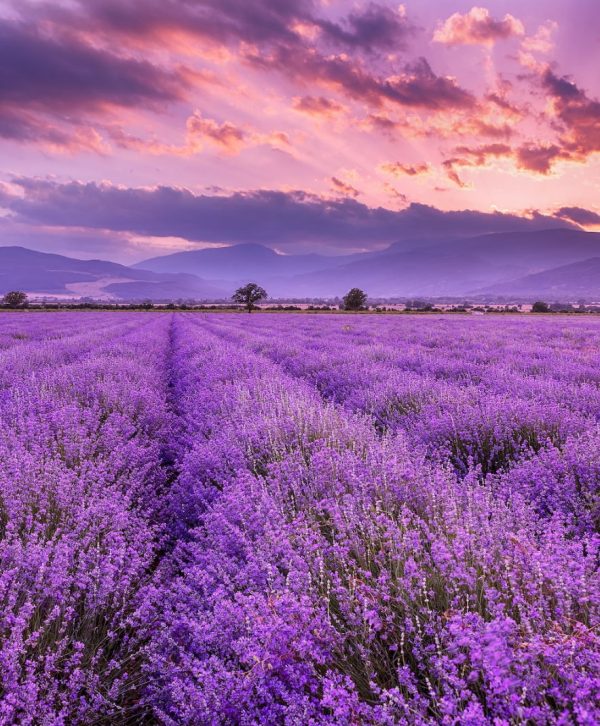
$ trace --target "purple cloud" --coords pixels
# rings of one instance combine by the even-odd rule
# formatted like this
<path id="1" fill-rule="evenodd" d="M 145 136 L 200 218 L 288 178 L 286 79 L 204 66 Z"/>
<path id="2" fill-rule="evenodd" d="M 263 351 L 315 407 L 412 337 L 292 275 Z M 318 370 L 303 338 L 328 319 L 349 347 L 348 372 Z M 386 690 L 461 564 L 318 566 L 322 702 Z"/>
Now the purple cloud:
<path id="1" fill-rule="evenodd" d="M 163 110 L 165 105 L 183 100 L 192 86 L 189 75 L 181 69 L 165 70 L 147 61 L 122 57 L 69 36 L 47 33 L 25 23 L 3 19 L 0 24 L 0 137 L 23 143 L 42 144 L 47 148 L 56 149 L 106 151 L 101 138 L 92 126 L 97 117 L 107 117 L 115 108 Z"/>
<path id="2" fill-rule="evenodd" d="M 235 193 L 228 196 L 195 194 L 187 190 L 165 187 L 153 189 L 124 188 L 107 185 L 56 182 L 24 178 L 13 181 L 24 191 L 22 195 L 4 195 L 3 205 L 12 213 L 14 221 L 29 224 L 84 229 L 98 229 L 152 236 L 176 236 L 192 241 L 222 243 L 257 242 L 296 250 L 322 247 L 341 250 L 359 247 L 375 247 L 405 239 L 441 239 L 505 231 L 518 231 L 570 226 L 568 222 L 541 215 L 526 218 L 510 214 L 477 212 L 469 210 L 445 212 L 430 206 L 413 204 L 401 211 L 370 207 L 350 198 L 323 198 L 301 192 L 257 191 Z"/>
<path id="3" fill-rule="evenodd" d="M 337 44 L 354 49 L 359 49 L 371 52 L 382 50 L 398 51 L 406 48 L 407 40 L 415 34 L 415 28 L 408 20 L 404 14 L 387 6 L 371 2 L 363 11 L 351 13 L 339 23 L 326 20 L 319 20 L 315 21 L 323 31 L 327 39 Z"/>
<path id="4" fill-rule="evenodd" d="M 574 222 L 579 225 L 585 226 L 590 225 L 600 225 L 600 214 L 594 211 L 579 207 L 562 207 L 556 211 L 554 216 L 561 219 L 565 219 Z"/>
<path id="5" fill-rule="evenodd" d="M 473 109 L 477 103 L 475 97 L 457 84 L 453 79 L 436 75 L 424 57 L 404 67 L 404 72 L 389 78 L 383 78 L 373 74 L 365 65 L 346 56 L 323 56 L 313 52 L 304 52 L 285 46 L 279 46 L 269 55 L 248 53 L 246 57 L 251 64 L 262 69 L 279 71 L 307 84 L 319 83 L 332 86 L 353 100 L 359 100 L 375 107 L 381 107 L 385 101 L 405 107 L 439 111 L 450 109 Z"/>
<path id="6" fill-rule="evenodd" d="M 0 108 L 27 108 L 60 113 L 102 108 L 107 105 L 159 108 L 162 103 L 183 100 L 190 83 L 182 72 L 166 71 L 146 61 L 122 57 L 86 44 L 71 37 L 59 37 L 45 34 L 24 24 L 5 20 L 0 22 Z"/>

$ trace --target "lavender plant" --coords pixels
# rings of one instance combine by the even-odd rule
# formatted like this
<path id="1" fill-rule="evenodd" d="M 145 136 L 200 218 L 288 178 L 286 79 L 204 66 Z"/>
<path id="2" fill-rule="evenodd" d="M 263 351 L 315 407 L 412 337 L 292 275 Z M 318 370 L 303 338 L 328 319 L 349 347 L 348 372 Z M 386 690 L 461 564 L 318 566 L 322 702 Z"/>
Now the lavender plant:
<path id="1" fill-rule="evenodd" d="M 92 332 L 80 317 L 52 318 L 42 331 L 37 316 L 18 316 L 27 338 L 14 337 L 14 318 L 0 316 L 0 421 L 4 435 L 0 448 L 0 721 L 8 723 L 319 724 L 596 724 L 600 719 L 599 440 L 600 327 L 595 320 L 326 317 L 282 315 L 222 316 L 103 314 Z"/>

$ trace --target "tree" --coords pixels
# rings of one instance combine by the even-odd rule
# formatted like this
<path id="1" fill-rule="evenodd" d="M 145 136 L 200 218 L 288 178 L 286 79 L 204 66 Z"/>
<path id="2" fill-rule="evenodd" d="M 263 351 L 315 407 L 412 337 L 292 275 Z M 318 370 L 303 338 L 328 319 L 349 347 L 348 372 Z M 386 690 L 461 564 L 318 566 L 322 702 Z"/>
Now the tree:
<path id="1" fill-rule="evenodd" d="M 343 308 L 346 310 L 358 310 L 362 309 L 366 306 L 367 298 L 367 294 L 359 288 L 353 288 L 343 297 Z"/>
<path id="2" fill-rule="evenodd" d="M 3 304 L 10 308 L 23 308 L 27 306 L 28 302 L 28 298 L 25 292 L 19 291 L 10 291 L 5 294 L 3 298 Z"/>
<path id="3" fill-rule="evenodd" d="M 540 301 L 536 301 L 532 306 L 532 313 L 545 313 L 550 312 L 550 307 L 546 302 Z"/>
<path id="4" fill-rule="evenodd" d="M 256 307 L 254 304 L 268 297 L 267 292 L 261 287 L 255 283 L 248 283 L 248 284 L 237 289 L 231 298 L 236 303 L 244 305 L 249 313 Z"/>

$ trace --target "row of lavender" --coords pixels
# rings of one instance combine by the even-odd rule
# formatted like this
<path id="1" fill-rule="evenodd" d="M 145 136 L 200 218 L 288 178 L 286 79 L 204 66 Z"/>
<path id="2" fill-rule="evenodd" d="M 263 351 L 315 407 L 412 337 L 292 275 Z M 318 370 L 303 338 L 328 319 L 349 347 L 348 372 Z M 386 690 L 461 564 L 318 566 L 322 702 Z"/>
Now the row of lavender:
<path id="1" fill-rule="evenodd" d="M 168 496 L 165 514 L 173 540 L 145 597 L 144 618 L 162 624 L 151 633 L 146 648 L 146 701 L 161 723 L 570 723 L 593 724 L 600 718 L 598 616 L 600 589 L 593 495 L 598 489 L 598 438 L 593 400 L 597 393 L 597 328 L 499 328 L 431 322 L 420 329 L 349 318 L 311 319 L 288 317 L 223 318 L 190 316 L 177 319 L 174 339 L 175 403 L 182 426 L 178 479 Z M 378 384 L 393 396 L 395 384 L 403 401 L 409 384 L 417 394 L 414 408 L 395 405 L 395 418 L 382 425 L 372 406 L 383 401 Z M 443 418 L 447 411 L 455 424 L 447 446 L 440 445 Z M 467 450 L 462 460 L 453 454 L 462 441 Z M 427 418 L 438 438 L 427 438 Z"/>
<path id="2" fill-rule="evenodd" d="M 9 315 L 0 319 L 0 529 L 0 723 L 288 723 L 596 723 L 599 719 L 598 442 L 599 328 L 593 324 L 391 319 L 350 317 L 146 315 L 30 316 L 25 328 Z"/>
<path id="3" fill-rule="evenodd" d="M 600 523 L 598 488 L 600 461 L 600 325 L 593 323 L 512 320 L 508 321 L 433 319 L 425 325 L 412 319 L 399 321 L 354 319 L 349 323 L 331 317 L 316 329 L 308 321 L 284 332 L 277 329 L 277 318 L 264 316 L 249 324 L 242 319 L 223 326 L 222 321 L 208 320 L 204 324 L 212 331 L 274 361 L 291 375 L 308 381 L 326 399 L 340 403 L 349 410 L 368 414 L 378 431 L 403 431 L 417 448 L 436 461 L 450 462 L 459 476 L 471 472 L 487 478 L 488 484 L 528 492 L 533 505 L 546 514 L 563 512 L 577 529 L 597 530 Z"/>
<path id="4" fill-rule="evenodd" d="M 119 712 L 135 713 L 140 687 L 140 648 L 132 626 L 137 593 L 148 579 L 158 549 L 156 498 L 166 484 L 167 471 L 163 464 L 161 443 L 167 439 L 170 417 L 166 397 L 168 320 L 144 318 L 134 315 L 60 315 L 2 316 L 0 329 L 10 341 L 0 353 L 0 667 L 0 724 L 73 724 L 118 719 Z"/>

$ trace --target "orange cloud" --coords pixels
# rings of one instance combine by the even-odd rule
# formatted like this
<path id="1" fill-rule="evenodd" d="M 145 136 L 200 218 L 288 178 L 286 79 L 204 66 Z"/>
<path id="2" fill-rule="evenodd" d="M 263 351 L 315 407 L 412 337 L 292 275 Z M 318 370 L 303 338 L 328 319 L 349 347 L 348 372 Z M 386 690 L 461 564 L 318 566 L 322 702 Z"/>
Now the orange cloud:
<path id="1" fill-rule="evenodd" d="M 313 116 L 320 116 L 330 118 L 344 111 L 344 107 L 335 101 L 322 96 L 318 97 L 310 96 L 303 96 L 294 99 L 294 109 L 303 113 Z"/>
<path id="2" fill-rule="evenodd" d="M 348 184 L 336 177 L 331 177 L 332 186 L 335 192 L 342 195 L 354 198 L 358 197 L 362 193 L 357 189 L 349 184 Z"/>
<path id="3" fill-rule="evenodd" d="M 588 97 L 586 93 L 568 78 L 557 76 L 550 68 L 546 68 L 542 78 L 542 85 L 551 97 L 554 115 L 562 123 L 565 130 L 560 140 L 564 153 L 574 160 L 584 160 L 593 153 L 600 152 L 600 101 Z"/>
<path id="4" fill-rule="evenodd" d="M 401 175 L 413 176 L 425 174 L 430 171 L 430 166 L 426 163 L 417 164 L 413 165 L 403 164 L 399 162 L 384 163 L 380 166 L 381 170 L 393 176 L 403 176 Z"/>
<path id="5" fill-rule="evenodd" d="M 558 28 L 558 23 L 550 20 L 541 25 L 533 36 L 524 37 L 522 44 L 523 51 L 547 53 L 554 49 L 554 35 Z"/>
<path id="6" fill-rule="evenodd" d="M 220 124 L 214 120 L 203 117 L 200 112 L 195 112 L 186 122 L 188 145 L 193 148 L 197 147 L 202 148 L 203 143 L 208 142 L 222 151 L 229 154 L 236 154 L 249 144 L 247 132 L 242 128 L 230 122 L 224 122 Z"/>
<path id="7" fill-rule="evenodd" d="M 262 134 L 251 128 L 238 126 L 228 121 L 220 123 L 213 119 L 203 117 L 198 111 L 187 119 L 185 144 L 169 144 L 155 138 L 146 139 L 130 134 L 120 127 L 107 127 L 106 131 L 110 138 L 119 148 L 148 154 L 187 157 L 203 152 L 207 144 L 219 152 L 229 155 L 236 155 L 246 148 L 264 145 L 279 149 L 291 148 L 291 143 L 287 134 L 278 131 Z"/>
<path id="8" fill-rule="evenodd" d="M 518 168 L 534 172 L 545 175 L 549 173 L 554 162 L 558 159 L 565 158 L 563 153 L 559 146 L 552 144 L 544 145 L 526 144 L 516 149 L 516 163 Z"/>
<path id="9" fill-rule="evenodd" d="M 513 153 L 511 147 L 505 144 L 496 143 L 475 147 L 459 146 L 454 149 L 456 156 L 445 160 L 442 164 L 449 179 L 463 189 L 466 185 L 460 177 L 457 171 L 457 167 L 480 167 L 485 166 L 490 158 L 495 158 L 509 156 Z"/>
<path id="10" fill-rule="evenodd" d="M 467 14 L 454 13 L 434 32 L 433 41 L 449 45 L 484 45 L 491 46 L 497 41 L 524 34 L 524 27 L 521 21 L 509 14 L 505 15 L 504 19 L 498 20 L 491 17 L 489 10 L 481 7 L 473 7 Z"/>

